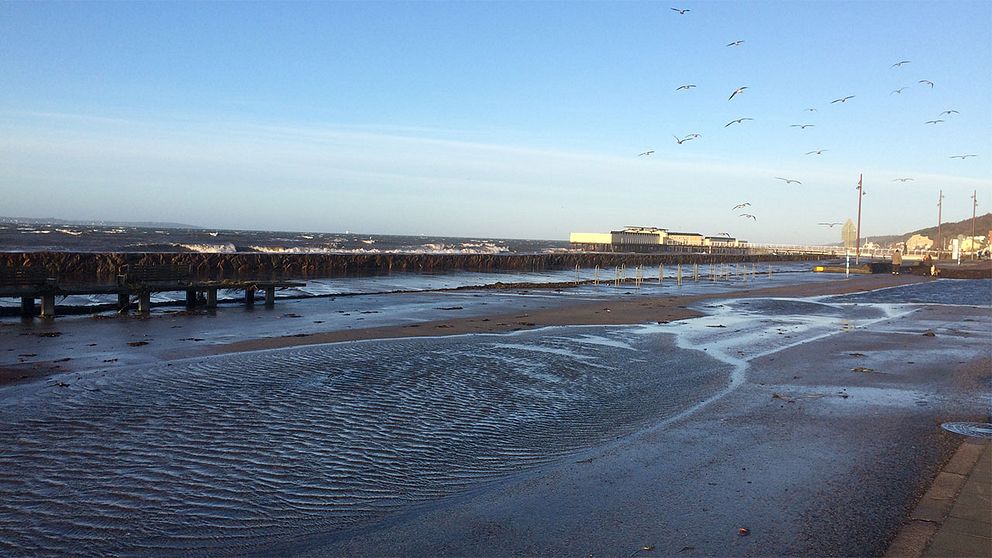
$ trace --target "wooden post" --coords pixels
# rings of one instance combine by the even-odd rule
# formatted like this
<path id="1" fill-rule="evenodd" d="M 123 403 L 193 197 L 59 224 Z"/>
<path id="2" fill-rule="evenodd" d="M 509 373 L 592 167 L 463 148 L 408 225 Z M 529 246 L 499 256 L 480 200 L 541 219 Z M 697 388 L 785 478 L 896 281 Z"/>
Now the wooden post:
<path id="1" fill-rule="evenodd" d="M 217 287 L 209 287 L 207 290 L 207 308 L 213 309 L 217 307 Z"/>
<path id="2" fill-rule="evenodd" d="M 55 318 L 55 294 L 41 294 L 41 318 Z"/>
<path id="3" fill-rule="evenodd" d="M 21 297 L 21 317 L 31 318 L 35 316 L 35 299 L 33 295 L 31 296 L 25 296 Z"/>
<path id="4" fill-rule="evenodd" d="M 270 308 L 274 306 L 275 300 L 275 286 L 266 286 L 265 289 L 265 306 Z"/>
<path id="5" fill-rule="evenodd" d="M 253 306 L 255 301 L 255 286 L 248 286 L 245 290 L 245 301 L 247 306 Z"/>
<path id="6" fill-rule="evenodd" d="M 196 294 L 197 294 L 195 289 L 186 289 L 186 308 L 191 309 L 195 308 L 196 304 Z"/>
<path id="7" fill-rule="evenodd" d="M 117 312 L 120 314 L 126 314 L 128 311 L 130 303 L 129 293 L 126 291 L 119 291 L 117 295 Z"/>
<path id="8" fill-rule="evenodd" d="M 150 292 L 146 290 L 140 292 L 138 296 L 138 313 L 145 315 L 150 313 Z"/>

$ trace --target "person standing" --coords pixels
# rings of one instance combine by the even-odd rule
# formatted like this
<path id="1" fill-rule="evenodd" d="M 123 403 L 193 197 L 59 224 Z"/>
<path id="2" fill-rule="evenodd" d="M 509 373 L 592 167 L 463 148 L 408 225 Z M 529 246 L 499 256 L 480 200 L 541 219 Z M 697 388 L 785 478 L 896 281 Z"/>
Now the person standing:
<path id="1" fill-rule="evenodd" d="M 901 251 L 897 249 L 892 254 L 892 274 L 899 275 L 902 262 L 902 258 Z"/>

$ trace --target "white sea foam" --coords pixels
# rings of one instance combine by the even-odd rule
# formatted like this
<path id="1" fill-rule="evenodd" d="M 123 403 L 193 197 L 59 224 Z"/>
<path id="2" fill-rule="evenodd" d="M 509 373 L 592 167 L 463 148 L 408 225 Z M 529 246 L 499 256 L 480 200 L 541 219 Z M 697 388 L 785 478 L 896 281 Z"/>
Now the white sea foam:
<path id="1" fill-rule="evenodd" d="M 191 243 L 189 244 L 178 244 L 182 247 L 195 252 L 204 253 L 233 253 L 237 251 L 236 247 L 232 243 L 214 244 L 207 244 Z"/>

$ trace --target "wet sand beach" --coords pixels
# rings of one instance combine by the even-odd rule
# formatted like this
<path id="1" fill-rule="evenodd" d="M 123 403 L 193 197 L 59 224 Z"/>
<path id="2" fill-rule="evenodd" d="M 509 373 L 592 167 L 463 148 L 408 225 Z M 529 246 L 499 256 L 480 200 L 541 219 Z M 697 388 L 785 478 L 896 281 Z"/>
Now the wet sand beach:
<path id="1" fill-rule="evenodd" d="M 962 439 L 939 428 L 943 421 L 988 420 L 992 367 L 988 352 L 992 322 L 987 293 L 968 294 L 989 282 L 934 281 L 912 276 L 880 275 L 744 284 L 730 293 L 612 290 L 429 293 L 289 301 L 269 310 L 225 307 L 211 313 L 157 312 L 147 319 L 71 317 L 48 323 L 3 321 L 5 385 L 0 388 L 0 547 L 5 555 L 463 555 L 468 556 L 547 555 L 880 555 L 934 475 Z"/>

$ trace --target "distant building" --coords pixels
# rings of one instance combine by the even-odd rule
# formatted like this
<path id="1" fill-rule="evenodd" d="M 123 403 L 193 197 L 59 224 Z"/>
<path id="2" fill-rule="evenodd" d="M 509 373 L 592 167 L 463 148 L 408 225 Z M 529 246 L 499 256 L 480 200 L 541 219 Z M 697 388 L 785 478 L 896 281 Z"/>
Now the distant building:
<path id="1" fill-rule="evenodd" d="M 848 219 L 843 226 L 841 232 L 842 241 L 845 248 L 852 249 L 855 247 L 857 240 L 857 228 L 851 219 Z"/>
<path id="2" fill-rule="evenodd" d="M 698 233 L 678 232 L 668 232 L 667 237 L 667 244 L 688 246 L 703 246 L 704 236 Z"/>
<path id="3" fill-rule="evenodd" d="M 698 249 L 708 248 L 707 251 L 735 249 L 738 253 L 749 245 L 746 241 L 727 236 L 707 236 L 691 232 L 671 232 L 664 228 L 652 227 L 628 226 L 620 230 L 616 230 L 609 233 L 588 233 L 576 232 L 570 233 L 569 241 L 573 246 L 581 249 L 597 251 L 683 252 L 698 247 Z"/>
<path id="4" fill-rule="evenodd" d="M 703 239 L 703 246 L 718 247 L 737 247 L 737 241 L 735 238 L 726 236 L 705 236 Z"/>
<path id="5" fill-rule="evenodd" d="M 667 230 L 653 227 L 639 227 L 627 226 L 623 230 L 615 231 L 611 231 L 612 243 L 620 245 L 658 245 L 665 244 L 667 234 Z"/>
<path id="6" fill-rule="evenodd" d="M 986 237 L 982 236 L 973 236 L 975 237 L 960 235 L 960 247 L 963 252 L 972 252 L 980 250 L 984 247 L 985 243 Z"/>
<path id="7" fill-rule="evenodd" d="M 907 251 L 924 250 L 928 250 L 932 248 L 934 243 L 929 237 L 917 234 L 910 237 L 905 243 Z"/>

